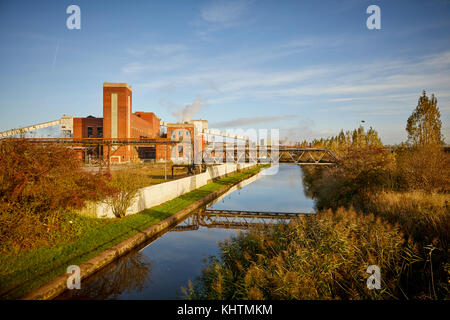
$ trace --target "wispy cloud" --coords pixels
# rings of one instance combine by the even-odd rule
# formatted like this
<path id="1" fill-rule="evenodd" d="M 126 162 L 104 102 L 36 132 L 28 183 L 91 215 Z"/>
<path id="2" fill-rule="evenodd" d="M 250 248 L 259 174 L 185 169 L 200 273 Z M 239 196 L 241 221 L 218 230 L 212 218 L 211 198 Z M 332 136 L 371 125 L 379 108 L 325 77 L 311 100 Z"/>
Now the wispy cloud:
<path id="1" fill-rule="evenodd" d="M 187 47 L 185 45 L 177 43 L 162 43 L 158 44 L 139 46 L 135 48 L 130 48 L 126 49 L 126 52 L 134 56 L 142 56 L 146 55 L 155 56 L 164 56 L 187 51 Z"/>
<path id="2" fill-rule="evenodd" d="M 201 16 L 203 20 L 209 23 L 216 23 L 226 25 L 237 21 L 247 9 L 251 1 L 243 0 L 215 0 L 205 5 L 201 10 Z"/>
<path id="3" fill-rule="evenodd" d="M 232 27 L 240 26 L 253 20 L 249 14 L 250 10 L 251 0 L 214 0 L 207 3 L 201 7 L 199 16 L 193 23 L 198 29 L 196 33 L 202 40 L 211 40 L 210 36 L 215 32 Z"/>
<path id="4" fill-rule="evenodd" d="M 142 89 L 168 91 L 163 88 L 187 90 L 206 97 L 211 106 L 242 101 L 273 101 L 299 105 L 309 100 L 318 108 L 318 102 L 329 103 L 328 108 L 356 107 L 361 113 L 367 113 L 370 104 L 370 114 L 405 113 L 407 109 L 398 107 L 414 104 L 423 89 L 438 94 L 441 111 L 448 114 L 450 110 L 449 99 L 446 95 L 450 90 L 450 50 L 439 53 L 416 58 L 390 60 L 382 59 L 369 63 L 343 63 L 338 66 L 323 64 L 285 71 L 262 70 L 257 65 L 254 69 L 241 70 L 239 63 L 224 66 L 222 57 L 205 61 L 193 72 L 187 73 L 179 72 L 150 81 L 136 84 Z"/>
<path id="5" fill-rule="evenodd" d="M 162 43 L 160 44 L 155 44 L 135 47 L 126 49 L 126 52 L 132 57 L 132 61 L 121 68 L 122 72 L 126 74 L 136 74 L 144 72 L 161 72 L 173 70 L 180 68 L 192 62 L 192 60 L 187 54 L 188 49 L 185 45 L 176 43 Z"/>
<path id="6" fill-rule="evenodd" d="M 406 89 L 414 87 L 450 87 L 450 50 L 444 52 L 414 60 L 381 60 L 373 62 L 369 65 L 364 62 L 358 63 L 343 63 L 338 66 L 325 64 L 285 71 L 275 71 L 255 69 L 239 70 L 239 61 L 235 67 L 231 65 L 224 70 L 222 57 L 204 61 L 194 73 L 179 73 L 140 84 L 149 88 L 154 88 L 172 83 L 190 85 L 195 85 L 209 81 L 214 83 L 214 91 L 222 93 L 239 92 L 251 88 L 255 88 L 255 94 L 262 88 L 269 94 L 292 96 L 307 95 L 335 95 L 335 99 L 355 98 L 355 94 L 376 92 L 380 91 Z M 338 97 L 347 94 L 352 94 L 352 97 Z M 272 91 L 266 91 L 269 87 Z"/>
<path id="7" fill-rule="evenodd" d="M 280 139 L 285 143 L 291 143 L 305 140 L 310 141 L 317 138 L 329 137 L 338 134 L 332 130 L 322 130 L 317 128 L 316 124 L 312 119 L 304 118 L 297 122 L 296 126 L 281 128 L 279 133 L 280 135 Z"/>
<path id="8" fill-rule="evenodd" d="M 207 99 L 210 106 L 231 107 L 244 103 L 252 102 L 263 103 L 269 111 L 271 103 L 285 107 L 300 113 L 306 110 L 317 110 L 328 113 L 342 112 L 347 115 L 360 115 L 378 119 L 395 116 L 406 119 L 413 109 L 422 90 L 437 94 L 439 106 L 443 120 L 450 117 L 450 51 L 444 51 L 431 55 L 390 58 L 381 58 L 377 60 L 335 63 L 298 64 L 293 69 L 269 68 L 282 57 L 301 57 L 303 50 L 317 49 L 317 46 L 324 48 L 330 44 L 317 42 L 313 47 L 313 41 L 299 39 L 277 43 L 271 52 L 263 47 L 256 47 L 249 50 L 230 51 L 222 55 L 203 58 L 186 56 L 192 65 L 187 69 L 180 68 L 168 60 L 174 69 L 152 80 L 136 83 L 140 91 L 158 91 L 165 95 L 167 87 L 177 91 L 192 92 Z M 269 116 L 259 115 L 262 117 L 242 118 L 220 122 L 212 125 L 224 127 L 235 127 L 277 120 Z M 325 130 L 313 129 L 309 135 L 326 134 Z M 402 124 L 395 133 L 399 138 L 404 130 Z M 443 131 L 445 135 L 449 130 L 448 126 L 444 126 Z M 336 40 L 336 47 L 345 38 L 341 36 L 342 40 Z M 395 134 L 391 134 L 387 139 L 391 142 Z M 249 63 L 244 59 L 252 59 Z"/>
<path id="9" fill-rule="evenodd" d="M 271 72 L 256 74 L 246 74 L 236 73 L 236 78 L 229 77 L 218 84 L 218 89 L 227 94 L 228 102 L 230 96 L 240 99 L 247 97 L 266 99 L 272 97 L 278 98 L 282 97 L 303 99 L 307 96 L 321 96 L 332 102 L 344 102 L 373 99 L 375 97 L 387 96 L 397 100 L 401 94 L 404 99 L 405 95 L 420 94 L 420 90 L 439 90 L 445 92 L 450 89 L 450 65 L 447 58 L 450 52 L 444 52 L 438 55 L 425 57 L 418 61 L 398 61 L 396 66 L 389 65 L 387 74 L 380 65 L 384 63 L 376 63 L 372 66 L 343 64 L 338 67 L 328 67 L 324 65 L 305 70 L 290 71 L 285 73 Z"/>
<path id="10" fill-rule="evenodd" d="M 121 71 L 126 74 L 137 74 L 147 72 L 162 72 L 176 70 L 185 66 L 191 64 L 192 60 L 188 57 L 184 55 L 176 55 L 174 56 L 163 58 L 149 58 L 143 59 L 139 61 L 131 62 L 122 67 Z"/>
<path id="11" fill-rule="evenodd" d="M 300 55 L 308 50 L 327 49 L 345 44 L 349 38 L 343 35 L 332 37 L 308 37 L 281 41 L 275 45 L 258 47 L 241 50 L 230 50 L 218 55 L 198 56 L 186 45 L 179 43 L 163 43 L 129 48 L 125 51 L 130 55 L 132 60 L 121 68 L 123 73 L 130 74 L 136 74 L 144 72 L 167 71 L 173 70 L 178 72 L 167 78 L 161 77 L 157 80 L 153 80 L 146 83 L 146 87 L 153 88 L 161 85 L 166 86 L 168 81 L 189 80 L 189 83 L 200 81 L 204 83 L 205 79 L 218 75 L 231 74 L 228 70 L 239 69 L 239 74 L 233 71 L 237 78 L 227 77 L 231 81 L 238 81 L 245 86 L 246 80 L 239 81 L 251 77 L 256 77 L 253 82 L 261 78 L 265 82 L 269 81 L 264 75 L 260 67 L 270 62 L 281 61 L 286 58 Z M 270 82 L 275 82 L 286 77 L 286 72 L 272 73 Z M 181 69 L 187 67 L 196 70 L 196 77 L 193 73 L 183 74 Z M 318 75 L 324 72 L 316 67 L 314 71 Z M 218 88 L 218 82 L 214 81 L 214 87 Z M 327 66 L 328 72 L 335 67 Z M 305 69 L 297 72 L 305 73 Z M 242 71 L 243 67 L 247 71 Z"/>
<path id="12" fill-rule="evenodd" d="M 228 121 L 219 122 L 211 124 L 211 127 L 223 128 L 240 127 L 256 124 L 265 123 L 284 120 L 289 120 L 298 116 L 294 115 L 287 115 L 285 116 L 278 116 L 256 117 L 250 117 L 240 118 Z"/>
<path id="13" fill-rule="evenodd" d="M 57 55 L 59 50 L 59 41 L 58 39 L 56 47 L 53 61 L 52 66 L 52 70 L 53 72 L 56 64 Z"/>

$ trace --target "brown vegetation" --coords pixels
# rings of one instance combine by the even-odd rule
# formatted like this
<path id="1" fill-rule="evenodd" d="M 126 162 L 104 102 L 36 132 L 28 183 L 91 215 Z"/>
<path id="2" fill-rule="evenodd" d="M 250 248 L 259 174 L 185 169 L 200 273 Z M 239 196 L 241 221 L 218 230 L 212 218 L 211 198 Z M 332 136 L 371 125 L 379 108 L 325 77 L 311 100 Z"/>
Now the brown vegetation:
<path id="1" fill-rule="evenodd" d="M 450 154 L 445 153 L 441 145 L 432 143 L 424 145 L 402 145 L 394 153 L 380 148 L 379 153 L 372 148 L 341 147 L 342 162 L 338 166 L 325 170 L 318 168 L 304 168 L 304 182 L 309 194 L 315 198 L 318 209 L 346 207 L 355 207 L 358 211 L 374 214 L 392 225 L 398 225 L 405 235 L 405 240 L 410 239 L 414 241 L 416 260 L 402 276 L 403 291 L 410 298 L 439 298 L 448 297 L 449 293 L 448 279 L 449 275 L 448 266 L 450 215 L 450 194 Z"/>
<path id="2" fill-rule="evenodd" d="M 334 213 L 330 210 L 321 212 L 316 215 L 304 216 L 288 225 L 279 225 L 271 229 L 253 230 L 232 240 L 228 240 L 221 244 L 221 259 L 212 259 L 204 272 L 200 281 L 184 290 L 189 298 L 200 299 L 379 299 L 397 298 L 403 295 L 398 284 L 401 273 L 404 267 L 401 256 L 407 251 L 402 235 L 398 228 L 384 223 L 373 215 L 365 216 L 352 210 L 339 209 Z M 378 265 L 382 271 L 381 279 L 383 290 L 367 290 L 366 281 L 369 276 L 366 272 L 369 265 Z"/>
<path id="3" fill-rule="evenodd" d="M 330 168 L 316 167 L 303 167 L 304 183 L 308 194 L 316 200 L 317 215 L 288 226 L 278 227 L 268 233 L 251 232 L 223 245 L 221 259 L 214 259 L 194 286 L 190 287 L 189 297 L 225 299 L 254 298 L 291 299 L 365 299 L 369 298 L 450 299 L 449 235 L 450 231 L 450 154 L 444 152 L 439 109 L 434 95 L 429 100 L 424 91 L 417 106 L 407 123 L 408 142 L 396 148 L 392 151 L 383 147 L 376 131 L 370 128 L 367 132 L 361 127 L 353 131 L 342 132 L 336 137 L 312 141 L 309 145 L 329 148 L 341 159 L 336 166 Z M 369 262 L 380 266 L 385 283 L 380 291 L 367 291 L 362 272 Z"/>
<path id="4" fill-rule="evenodd" d="M 107 184 L 104 176 L 86 173 L 81 168 L 79 161 L 70 149 L 56 145 L 45 145 L 34 144 L 22 139 L 5 139 L 0 142 L 0 189 L 0 251 L 27 249 L 43 243 L 48 243 L 59 227 L 59 222 L 65 219 L 64 213 L 68 210 L 82 207 L 86 201 L 96 201 L 106 195 L 115 192 Z"/>
<path id="5" fill-rule="evenodd" d="M 414 148 L 403 148 L 398 151 L 396 157 L 396 163 L 397 163 L 395 175 L 397 179 L 396 183 L 399 190 L 423 190 L 427 192 L 450 192 L 450 155 L 442 150 L 442 146 L 438 145 L 426 145 L 424 146 L 418 146 Z"/>

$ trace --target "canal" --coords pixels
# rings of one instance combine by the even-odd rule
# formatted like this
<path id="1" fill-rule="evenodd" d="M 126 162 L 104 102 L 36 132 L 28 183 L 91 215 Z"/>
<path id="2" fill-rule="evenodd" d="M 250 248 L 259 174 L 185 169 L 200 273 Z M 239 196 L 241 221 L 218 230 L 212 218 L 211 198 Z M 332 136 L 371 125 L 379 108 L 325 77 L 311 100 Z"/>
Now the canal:
<path id="1" fill-rule="evenodd" d="M 153 239 L 137 250 L 133 251 L 81 282 L 81 290 L 68 290 L 56 299 L 182 299 L 181 287 L 187 287 L 188 281 L 192 281 L 200 275 L 208 257 L 219 253 L 218 242 L 234 236 L 243 231 L 231 228 L 224 223 L 222 227 L 221 223 L 199 223 L 198 214 L 193 214 L 170 231 L 157 238 Z M 218 210 L 273 211 L 298 213 L 296 212 L 309 213 L 314 211 L 314 201 L 305 195 L 302 180 L 302 172 L 300 167 L 296 165 L 280 165 L 276 173 L 272 175 L 274 167 L 262 171 L 257 175 L 232 188 L 229 192 L 210 204 L 207 209 Z"/>

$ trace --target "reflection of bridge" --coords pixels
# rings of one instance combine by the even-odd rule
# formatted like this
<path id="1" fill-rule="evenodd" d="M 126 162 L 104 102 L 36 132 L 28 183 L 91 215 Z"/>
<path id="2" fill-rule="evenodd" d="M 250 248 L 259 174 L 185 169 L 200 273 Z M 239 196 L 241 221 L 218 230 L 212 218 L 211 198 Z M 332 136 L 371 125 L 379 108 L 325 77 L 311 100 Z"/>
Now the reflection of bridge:
<path id="1" fill-rule="evenodd" d="M 285 223 L 304 215 L 308 213 L 292 213 L 270 212 L 249 211 L 233 210 L 208 210 L 192 215 L 171 230 L 176 232 L 193 230 L 197 230 L 201 227 L 211 228 L 234 229 L 248 229 L 257 226 L 268 226 L 280 223 Z"/>

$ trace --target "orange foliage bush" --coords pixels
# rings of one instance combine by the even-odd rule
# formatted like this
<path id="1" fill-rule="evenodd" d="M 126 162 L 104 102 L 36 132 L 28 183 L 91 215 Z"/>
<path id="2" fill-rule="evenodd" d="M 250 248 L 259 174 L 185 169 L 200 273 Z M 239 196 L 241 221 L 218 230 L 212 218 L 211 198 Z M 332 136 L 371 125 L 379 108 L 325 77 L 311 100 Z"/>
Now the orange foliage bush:
<path id="1" fill-rule="evenodd" d="M 91 174 L 82 170 L 81 165 L 73 150 L 59 145 L 45 145 L 35 144 L 24 139 L 5 139 L 0 141 L 0 199 L 0 240 L 1 246 L 0 251 L 4 251 L 7 246 L 18 248 L 31 247 L 48 240 L 48 235 L 55 230 L 56 225 L 65 211 L 82 207 L 86 201 L 95 201 L 107 195 L 116 192 L 106 184 L 105 176 Z"/>

